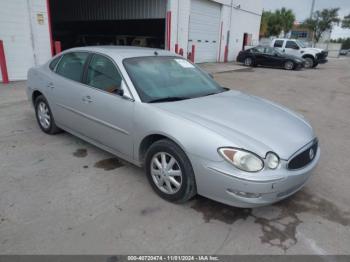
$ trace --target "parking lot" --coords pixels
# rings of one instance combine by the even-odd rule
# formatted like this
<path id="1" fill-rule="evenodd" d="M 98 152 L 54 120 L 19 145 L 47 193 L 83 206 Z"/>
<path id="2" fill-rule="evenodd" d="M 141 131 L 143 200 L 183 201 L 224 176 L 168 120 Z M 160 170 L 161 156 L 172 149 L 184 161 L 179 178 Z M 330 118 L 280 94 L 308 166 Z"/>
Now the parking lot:
<path id="1" fill-rule="evenodd" d="M 275 69 L 239 67 L 239 71 L 215 72 L 215 79 L 224 86 L 269 99 L 284 105 L 304 115 L 312 124 L 319 138 L 322 152 L 321 160 L 307 186 L 300 192 L 288 199 L 272 206 L 253 209 L 239 209 L 220 204 L 199 196 L 184 205 L 171 204 L 159 198 L 151 189 L 142 170 L 116 159 L 111 155 L 66 133 L 50 137 L 39 130 L 31 107 L 25 96 L 25 82 L 16 82 L 0 87 L 0 254 L 154 254 L 158 253 L 179 254 L 350 254 L 350 162 L 348 158 L 350 154 L 350 56 L 338 59 L 331 59 L 329 63 L 312 70 L 288 71 Z"/>

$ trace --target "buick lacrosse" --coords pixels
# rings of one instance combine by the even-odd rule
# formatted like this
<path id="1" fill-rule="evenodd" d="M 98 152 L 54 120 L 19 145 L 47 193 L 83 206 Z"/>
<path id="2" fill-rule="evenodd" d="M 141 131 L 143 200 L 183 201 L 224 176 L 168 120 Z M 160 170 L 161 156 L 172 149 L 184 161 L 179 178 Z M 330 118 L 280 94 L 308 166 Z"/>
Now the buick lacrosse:
<path id="1" fill-rule="evenodd" d="M 251 207 L 267 205 L 281 200 L 295 193 L 305 185 L 320 156 L 318 141 L 310 124 L 301 116 L 284 107 L 266 100 L 222 87 L 213 80 L 207 73 L 183 58 L 165 50 L 147 49 L 149 48 L 100 46 L 70 49 L 56 56 L 46 64 L 29 70 L 27 94 L 34 107 L 38 124 L 42 131 L 48 134 L 54 134 L 64 130 L 144 169 L 151 186 L 157 194 L 168 201 L 183 202 L 198 194 L 229 205 L 240 207 Z"/>

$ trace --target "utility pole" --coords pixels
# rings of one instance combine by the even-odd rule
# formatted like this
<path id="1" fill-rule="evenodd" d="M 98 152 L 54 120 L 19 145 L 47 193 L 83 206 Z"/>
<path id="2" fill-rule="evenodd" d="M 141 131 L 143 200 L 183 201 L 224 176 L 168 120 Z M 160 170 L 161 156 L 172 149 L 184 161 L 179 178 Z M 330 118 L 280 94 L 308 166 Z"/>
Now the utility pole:
<path id="1" fill-rule="evenodd" d="M 314 10 L 315 8 L 315 4 L 316 0 L 312 0 L 312 2 L 310 14 L 310 19 L 314 18 L 313 17 Z M 314 42 L 315 32 L 312 32 L 312 44 L 314 47 L 315 43 Z"/>
<path id="2" fill-rule="evenodd" d="M 310 14 L 310 20 L 312 17 L 314 12 L 315 6 L 315 4 L 316 0 L 312 0 L 312 2 Z"/>

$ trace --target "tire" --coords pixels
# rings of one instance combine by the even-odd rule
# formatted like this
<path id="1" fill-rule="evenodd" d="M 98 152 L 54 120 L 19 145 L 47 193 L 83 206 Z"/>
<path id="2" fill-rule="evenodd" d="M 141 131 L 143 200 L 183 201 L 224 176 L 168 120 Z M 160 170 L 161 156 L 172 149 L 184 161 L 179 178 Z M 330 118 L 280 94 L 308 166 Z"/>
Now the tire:
<path id="1" fill-rule="evenodd" d="M 293 61 L 286 61 L 284 65 L 284 68 L 287 70 L 293 70 L 295 67 L 295 65 Z"/>
<path id="2" fill-rule="evenodd" d="M 34 104 L 36 116 L 37 121 L 40 128 L 44 133 L 51 135 L 53 135 L 61 132 L 62 130 L 56 126 L 51 110 L 47 101 L 43 95 L 39 95 L 35 100 Z"/>
<path id="3" fill-rule="evenodd" d="M 318 62 L 315 62 L 312 68 L 316 68 L 319 64 Z"/>
<path id="4" fill-rule="evenodd" d="M 153 189 L 160 197 L 170 202 L 183 203 L 192 198 L 196 193 L 196 189 L 195 178 L 191 163 L 185 153 L 180 147 L 170 140 L 164 139 L 165 140 L 160 140 L 151 145 L 146 154 L 145 165 L 147 178 Z M 172 166 L 166 166 L 165 163 L 170 165 L 172 161 Z M 166 168 L 162 169 L 164 165 Z M 158 162 L 157 164 L 156 158 Z"/>
<path id="5" fill-rule="evenodd" d="M 304 58 L 306 62 L 305 64 L 305 68 L 313 68 L 315 63 L 313 58 L 309 57 L 306 57 Z"/>
<path id="6" fill-rule="evenodd" d="M 244 59 L 244 65 L 250 67 L 254 66 L 254 62 L 252 58 L 250 57 L 248 57 Z"/>

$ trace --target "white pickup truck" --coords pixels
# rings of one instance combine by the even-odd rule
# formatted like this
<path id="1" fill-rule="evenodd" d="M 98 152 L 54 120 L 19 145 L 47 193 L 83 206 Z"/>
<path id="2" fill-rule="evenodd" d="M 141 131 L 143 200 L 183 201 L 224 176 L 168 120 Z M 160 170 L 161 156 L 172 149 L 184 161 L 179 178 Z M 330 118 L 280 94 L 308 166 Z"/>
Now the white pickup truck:
<path id="1" fill-rule="evenodd" d="M 276 48 L 283 52 L 284 52 L 289 55 L 292 55 L 305 59 L 306 62 L 305 65 L 306 68 L 313 68 L 317 67 L 318 64 L 322 64 L 327 63 L 328 52 L 322 49 L 315 48 L 311 48 L 307 47 L 304 43 L 298 40 L 294 39 L 275 39 L 271 42 L 271 46 Z"/>

